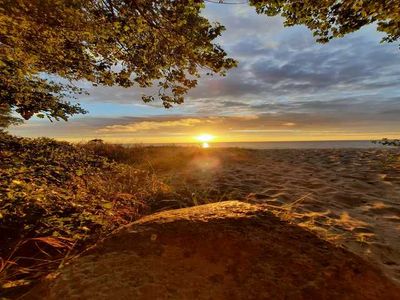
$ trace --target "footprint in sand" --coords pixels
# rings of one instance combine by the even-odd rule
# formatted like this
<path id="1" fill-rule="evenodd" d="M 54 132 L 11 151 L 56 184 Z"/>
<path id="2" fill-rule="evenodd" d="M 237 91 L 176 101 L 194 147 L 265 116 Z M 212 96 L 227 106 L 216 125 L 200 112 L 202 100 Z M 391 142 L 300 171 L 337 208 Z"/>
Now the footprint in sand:
<path id="1" fill-rule="evenodd" d="M 384 215 L 388 214 L 392 215 L 394 212 L 395 216 L 400 216 L 400 208 L 395 207 L 384 203 L 385 202 L 376 202 L 366 208 L 366 210 L 374 214 L 375 215 Z"/>
<path id="2" fill-rule="evenodd" d="M 282 187 L 278 187 L 276 188 L 271 188 L 263 190 L 262 193 L 269 196 L 276 194 L 282 191 L 283 189 Z"/>
<path id="3" fill-rule="evenodd" d="M 302 185 L 302 186 L 312 189 L 318 189 L 322 188 L 326 186 L 326 184 L 317 180 L 312 180 L 314 181 L 304 181 Z"/>
<path id="4" fill-rule="evenodd" d="M 365 197 L 363 194 L 347 192 L 339 192 L 334 195 L 333 196 L 334 202 L 336 202 L 339 204 L 345 205 L 347 207 L 351 207 L 351 208 L 363 205 L 367 201 L 363 198 Z"/>
<path id="5" fill-rule="evenodd" d="M 400 216 L 398 215 L 391 215 L 387 216 L 384 216 L 383 218 L 384 220 L 396 223 L 400 223 Z"/>
<path id="6" fill-rule="evenodd" d="M 369 233 L 374 233 L 374 231 L 372 227 L 367 226 L 365 227 L 357 227 L 352 230 L 353 233 L 366 233 L 371 234 Z"/>

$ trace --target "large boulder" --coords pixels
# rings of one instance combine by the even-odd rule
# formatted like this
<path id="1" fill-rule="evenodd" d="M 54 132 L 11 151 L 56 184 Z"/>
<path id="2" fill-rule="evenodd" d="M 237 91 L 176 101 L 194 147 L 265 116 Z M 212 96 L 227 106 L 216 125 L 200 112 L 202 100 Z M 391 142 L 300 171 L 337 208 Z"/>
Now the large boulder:
<path id="1" fill-rule="evenodd" d="M 400 289 L 386 278 L 375 268 L 356 255 L 322 240 L 306 230 L 281 220 L 270 213 L 262 206 L 254 205 L 233 201 L 228 201 L 189 208 L 167 211 L 148 216 L 119 230 L 70 264 L 60 270 L 58 276 L 41 284 L 25 297 L 25 299 L 176 299 L 386 299 L 399 299 Z"/>

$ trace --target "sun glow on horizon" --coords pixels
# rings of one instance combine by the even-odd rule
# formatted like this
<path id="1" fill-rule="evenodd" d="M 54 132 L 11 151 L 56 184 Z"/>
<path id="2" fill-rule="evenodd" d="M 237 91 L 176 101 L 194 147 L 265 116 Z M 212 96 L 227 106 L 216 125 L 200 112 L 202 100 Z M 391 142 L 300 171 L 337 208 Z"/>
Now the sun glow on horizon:
<path id="1" fill-rule="evenodd" d="M 214 136 L 210 134 L 203 134 L 196 136 L 196 139 L 201 142 L 206 143 L 211 141 L 215 139 L 215 136 Z"/>
<path id="2" fill-rule="evenodd" d="M 200 143 L 201 141 L 201 147 L 204 148 L 208 148 L 210 147 L 209 142 L 210 142 L 215 139 L 215 136 L 210 134 L 202 134 L 195 137 Z"/>

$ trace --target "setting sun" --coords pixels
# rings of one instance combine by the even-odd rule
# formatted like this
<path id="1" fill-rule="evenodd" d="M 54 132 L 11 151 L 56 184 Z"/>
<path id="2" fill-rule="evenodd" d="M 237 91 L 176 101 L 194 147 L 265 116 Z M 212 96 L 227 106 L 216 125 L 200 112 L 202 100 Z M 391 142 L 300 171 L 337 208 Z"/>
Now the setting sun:
<path id="1" fill-rule="evenodd" d="M 212 141 L 215 137 L 215 136 L 208 134 L 203 134 L 198 136 L 197 135 L 196 139 L 201 142 L 208 142 Z"/>
<path id="2" fill-rule="evenodd" d="M 210 147 L 209 142 L 211 142 L 216 137 L 210 134 L 202 134 L 195 137 L 195 138 L 202 143 L 202 148 L 208 148 Z"/>

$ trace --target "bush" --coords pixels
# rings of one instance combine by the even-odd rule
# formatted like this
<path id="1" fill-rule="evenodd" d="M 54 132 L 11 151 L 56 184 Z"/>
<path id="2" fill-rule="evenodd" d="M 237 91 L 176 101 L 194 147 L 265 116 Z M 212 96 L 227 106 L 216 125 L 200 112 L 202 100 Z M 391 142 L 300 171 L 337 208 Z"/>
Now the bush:
<path id="1" fill-rule="evenodd" d="M 382 140 L 378 141 L 373 141 L 373 143 L 378 144 L 384 145 L 385 146 L 389 146 L 400 147 L 400 139 L 391 139 L 383 138 Z"/>
<path id="2" fill-rule="evenodd" d="M 114 162 L 102 156 L 97 155 L 88 148 L 45 138 L 35 139 L 19 138 L 0 132 L 0 245 L 0 262 L 1 280 L 5 283 L 21 279 L 33 279 L 41 276 L 60 263 L 60 259 L 64 258 L 68 253 L 77 253 L 118 227 L 132 221 L 149 212 L 151 205 L 168 192 L 168 188 L 163 184 L 150 172 Z"/>

